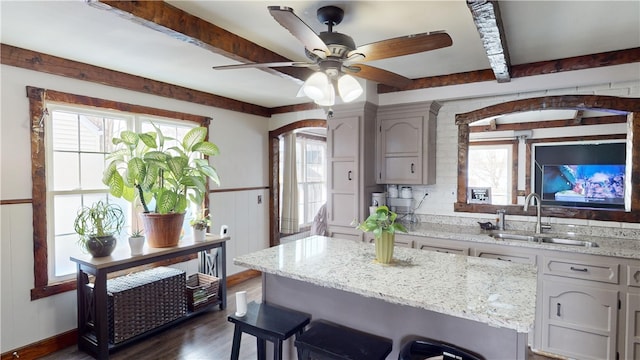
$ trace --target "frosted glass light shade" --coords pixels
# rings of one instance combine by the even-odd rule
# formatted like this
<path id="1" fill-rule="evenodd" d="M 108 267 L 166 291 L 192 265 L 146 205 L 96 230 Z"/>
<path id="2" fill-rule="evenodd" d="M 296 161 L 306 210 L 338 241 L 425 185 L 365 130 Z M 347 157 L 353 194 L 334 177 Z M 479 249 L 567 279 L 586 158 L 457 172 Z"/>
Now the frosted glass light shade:
<path id="1" fill-rule="evenodd" d="M 329 84 L 329 80 L 327 75 L 323 72 L 316 72 L 309 77 L 305 82 L 302 87 L 302 89 L 306 96 L 310 98 L 315 101 L 322 99 L 324 97 L 326 89 Z"/>
<path id="2" fill-rule="evenodd" d="M 335 90 L 333 84 L 329 83 L 325 88 L 323 92 L 323 97 L 315 100 L 315 103 L 321 106 L 333 106 L 335 103 Z"/>
<path id="3" fill-rule="evenodd" d="M 346 74 L 338 79 L 338 88 L 342 99 L 345 103 L 350 102 L 354 100 L 360 96 L 363 92 L 362 88 L 356 79 L 350 75 Z"/>

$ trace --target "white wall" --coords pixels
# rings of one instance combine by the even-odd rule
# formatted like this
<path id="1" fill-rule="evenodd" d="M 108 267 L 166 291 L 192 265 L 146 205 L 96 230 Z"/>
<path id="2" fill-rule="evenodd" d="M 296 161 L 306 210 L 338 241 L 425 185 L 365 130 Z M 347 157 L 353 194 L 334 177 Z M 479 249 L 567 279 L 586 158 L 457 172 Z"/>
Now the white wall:
<path id="1" fill-rule="evenodd" d="M 233 257 L 268 245 L 268 189 L 268 168 L 267 139 L 269 120 L 265 118 L 105 86 L 2 65 L 1 70 L 0 155 L 0 197 L 3 201 L 19 199 L 31 199 L 31 177 L 29 107 L 25 86 L 32 86 L 100 98 L 211 117 L 210 139 L 219 146 L 221 154 L 211 160 L 221 176 L 221 189 L 236 189 L 257 188 L 260 190 L 246 190 L 215 193 L 210 196 L 214 230 L 223 222 L 230 226 L 231 239 L 226 263 L 231 264 Z M 76 328 L 76 292 L 69 292 L 33 301 L 29 298 L 34 284 L 32 208 L 30 204 L 0 205 L 0 322 L 0 352 L 5 352 Z M 178 266 L 189 272 L 194 271 L 192 262 Z M 244 270 L 229 266 L 230 273 Z M 262 204 L 257 204 L 257 195 L 262 195 Z"/>

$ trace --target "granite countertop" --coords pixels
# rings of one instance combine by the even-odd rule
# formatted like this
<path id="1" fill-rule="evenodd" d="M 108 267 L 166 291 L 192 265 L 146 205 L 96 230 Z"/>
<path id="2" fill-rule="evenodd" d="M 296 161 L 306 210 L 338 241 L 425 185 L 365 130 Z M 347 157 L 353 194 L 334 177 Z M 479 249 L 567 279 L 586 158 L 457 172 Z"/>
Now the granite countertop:
<path id="1" fill-rule="evenodd" d="M 493 232 L 497 232 L 514 234 L 533 235 L 533 231 L 520 231 L 516 230 L 494 231 L 481 230 L 478 225 L 474 227 L 432 223 L 418 223 L 407 226 L 409 235 L 432 237 L 446 239 L 459 240 L 491 244 L 506 245 L 529 248 L 608 256 L 633 259 L 640 259 L 640 239 L 633 235 L 625 237 L 616 237 L 614 229 L 609 230 L 612 235 L 606 236 L 599 234 L 599 236 L 580 234 L 568 232 L 543 232 L 542 236 L 563 238 L 589 241 L 597 243 L 599 247 L 591 247 L 531 242 L 519 240 L 506 240 L 494 238 L 488 235 Z"/>
<path id="2" fill-rule="evenodd" d="M 382 300 L 392 303 L 414 307 L 485 323 L 491 326 L 506 328 L 526 333 L 532 329 L 534 322 L 536 291 L 536 266 L 512 263 L 504 261 L 396 247 L 394 251 L 394 262 L 388 266 L 375 262 L 374 244 L 359 243 L 348 240 L 317 236 L 307 238 L 240 256 L 234 259 L 234 264 L 264 272 Z"/>

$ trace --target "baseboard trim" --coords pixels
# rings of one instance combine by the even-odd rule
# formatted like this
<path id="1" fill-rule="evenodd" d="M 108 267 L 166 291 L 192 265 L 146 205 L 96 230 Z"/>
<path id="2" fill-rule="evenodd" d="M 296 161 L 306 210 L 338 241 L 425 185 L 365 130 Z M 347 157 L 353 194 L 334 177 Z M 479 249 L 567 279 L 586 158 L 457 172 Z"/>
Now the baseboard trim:
<path id="1" fill-rule="evenodd" d="M 0 360 L 27 359 L 34 359 L 48 355 L 66 348 L 77 344 L 77 329 L 73 329 L 64 333 L 56 335 L 52 337 L 0 354 Z M 235 286 L 243 282 L 261 275 L 261 272 L 256 270 L 247 270 L 227 276 L 227 287 Z"/>
<path id="2" fill-rule="evenodd" d="M 24 359 L 34 359 L 56 352 L 73 345 L 77 344 L 77 329 L 73 329 L 66 332 L 25 346 L 20 348 L 9 351 L 1 355 L 1 360 Z"/>

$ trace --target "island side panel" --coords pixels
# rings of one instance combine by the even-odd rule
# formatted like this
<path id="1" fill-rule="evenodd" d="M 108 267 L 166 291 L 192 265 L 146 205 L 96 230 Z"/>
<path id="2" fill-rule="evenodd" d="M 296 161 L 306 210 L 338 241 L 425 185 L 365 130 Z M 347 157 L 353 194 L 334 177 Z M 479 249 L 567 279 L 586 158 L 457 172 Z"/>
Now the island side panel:
<path id="1" fill-rule="evenodd" d="M 410 336 L 421 336 L 452 343 L 476 352 L 488 359 L 526 360 L 527 335 L 510 329 L 492 327 L 482 323 L 411 307 L 389 303 L 382 300 L 370 298 L 339 290 L 322 287 L 308 283 L 263 272 L 263 301 L 310 313 L 313 319 L 324 319 L 381 336 L 387 337 L 393 340 L 393 351 L 386 359 L 397 359 L 400 347 Z M 284 346 L 284 359 L 296 359 L 292 338 Z"/>

